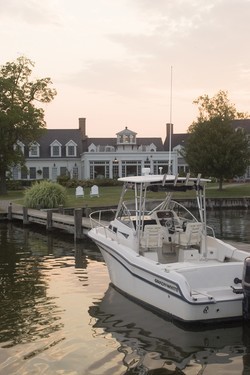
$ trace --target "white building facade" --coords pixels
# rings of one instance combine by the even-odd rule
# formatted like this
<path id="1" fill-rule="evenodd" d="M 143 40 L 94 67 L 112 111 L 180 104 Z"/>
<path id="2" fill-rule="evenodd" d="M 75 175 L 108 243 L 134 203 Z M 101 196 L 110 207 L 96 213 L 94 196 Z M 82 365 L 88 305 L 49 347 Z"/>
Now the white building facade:
<path id="1" fill-rule="evenodd" d="M 118 133 L 112 138 L 89 138 L 86 133 L 86 122 L 85 118 L 79 118 L 79 129 L 48 129 L 42 137 L 31 145 L 18 144 L 25 156 L 26 162 L 26 168 L 14 167 L 12 171 L 12 178 L 16 180 L 34 180 L 45 179 L 56 181 L 58 176 L 68 176 L 77 180 L 102 178 L 115 179 L 122 177 L 133 175 L 141 175 L 142 168 L 150 168 L 151 174 L 171 173 L 176 174 L 183 170 L 186 172 L 187 167 L 180 154 L 181 144 L 173 145 L 173 149 L 169 153 L 169 137 L 173 135 L 173 126 L 167 123 L 166 134 L 166 138 L 163 143 L 161 137 L 137 137 L 136 133 L 126 127 Z"/>

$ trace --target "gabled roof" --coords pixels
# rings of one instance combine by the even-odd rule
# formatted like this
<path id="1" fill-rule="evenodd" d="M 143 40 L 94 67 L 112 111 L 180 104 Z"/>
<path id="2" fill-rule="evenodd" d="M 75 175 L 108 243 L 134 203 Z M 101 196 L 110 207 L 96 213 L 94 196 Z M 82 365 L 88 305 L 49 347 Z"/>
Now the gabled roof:
<path id="1" fill-rule="evenodd" d="M 138 146 L 143 145 L 151 145 L 153 143 L 156 147 L 158 152 L 159 151 L 164 151 L 163 143 L 161 138 L 159 137 L 144 138 L 139 138 L 137 137 L 136 143 Z"/>
<path id="2" fill-rule="evenodd" d="M 50 145 L 56 140 L 62 144 L 62 157 L 66 157 L 66 150 L 65 146 L 70 140 L 74 141 L 77 145 L 77 157 L 79 157 L 82 152 L 83 147 L 82 144 L 82 140 L 81 133 L 79 129 L 47 129 L 46 131 L 38 141 L 40 145 L 40 158 L 49 158 L 51 157 L 50 150 Z"/>
<path id="3" fill-rule="evenodd" d="M 171 150 L 173 150 L 173 148 L 179 145 L 185 147 L 185 145 L 187 141 L 188 137 L 188 133 L 179 133 L 175 134 L 172 134 L 171 141 Z M 165 151 L 169 151 L 169 140 L 167 137 L 164 143 L 164 149 Z"/>

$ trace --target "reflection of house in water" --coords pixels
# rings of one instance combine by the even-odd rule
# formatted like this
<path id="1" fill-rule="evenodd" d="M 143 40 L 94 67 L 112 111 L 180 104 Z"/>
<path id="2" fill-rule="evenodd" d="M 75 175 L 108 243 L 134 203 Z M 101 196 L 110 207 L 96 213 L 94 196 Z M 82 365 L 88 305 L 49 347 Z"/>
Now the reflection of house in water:
<path id="1" fill-rule="evenodd" d="M 187 369 L 195 365 L 195 373 L 201 373 L 207 365 L 218 364 L 223 370 L 223 366 L 230 365 L 235 358 L 244 356 L 245 347 L 242 341 L 243 329 L 242 325 L 238 324 L 234 326 L 232 323 L 227 326 L 221 324 L 217 326 L 202 326 L 178 325 L 142 307 L 138 304 L 133 302 L 125 297 L 110 286 L 101 302 L 89 308 L 89 314 L 97 320 L 92 328 L 103 328 L 105 337 L 107 332 L 121 344 L 117 351 L 124 353 L 124 363 L 128 369 L 127 375 L 137 369 L 144 373 L 143 369 L 146 371 L 161 369 L 161 373 L 172 374 L 184 374 Z M 98 336 L 100 336 L 100 330 L 98 330 Z"/>

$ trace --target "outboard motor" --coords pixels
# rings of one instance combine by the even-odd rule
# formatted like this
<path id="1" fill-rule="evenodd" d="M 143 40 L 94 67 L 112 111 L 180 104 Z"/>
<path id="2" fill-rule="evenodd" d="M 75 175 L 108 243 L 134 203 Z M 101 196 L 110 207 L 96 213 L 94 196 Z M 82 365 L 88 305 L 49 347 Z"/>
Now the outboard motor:
<path id="1" fill-rule="evenodd" d="M 243 319 L 247 321 L 249 321 L 250 319 L 250 257 L 247 257 L 244 262 L 243 273 L 242 282 L 243 296 L 244 294 L 243 301 Z"/>

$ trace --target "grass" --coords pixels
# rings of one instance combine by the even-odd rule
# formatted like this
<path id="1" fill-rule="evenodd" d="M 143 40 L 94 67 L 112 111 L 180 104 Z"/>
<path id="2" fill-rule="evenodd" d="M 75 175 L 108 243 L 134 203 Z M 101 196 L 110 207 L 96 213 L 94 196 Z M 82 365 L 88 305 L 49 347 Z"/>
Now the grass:
<path id="1" fill-rule="evenodd" d="M 84 192 L 84 198 L 75 198 L 75 189 L 67 189 L 67 198 L 66 207 L 97 207 L 116 206 L 119 200 L 121 190 L 121 186 L 109 187 L 104 187 L 100 186 L 99 189 L 100 196 L 90 198 L 90 189 L 85 187 Z M 211 183 L 207 185 L 206 194 L 207 198 L 238 198 L 243 197 L 250 196 L 250 183 L 240 183 L 224 184 L 222 192 L 218 190 L 218 184 Z M 0 195 L 0 200 L 7 200 L 14 201 L 19 204 L 23 204 L 24 191 L 8 191 L 7 195 Z M 184 194 L 179 192 L 173 194 L 173 198 L 190 198 L 194 197 L 194 191 L 188 191 Z M 165 196 L 165 192 L 154 193 L 149 191 L 148 196 L 150 198 L 157 198 L 161 199 Z M 133 196 L 133 191 L 131 191 L 131 199 Z"/>

